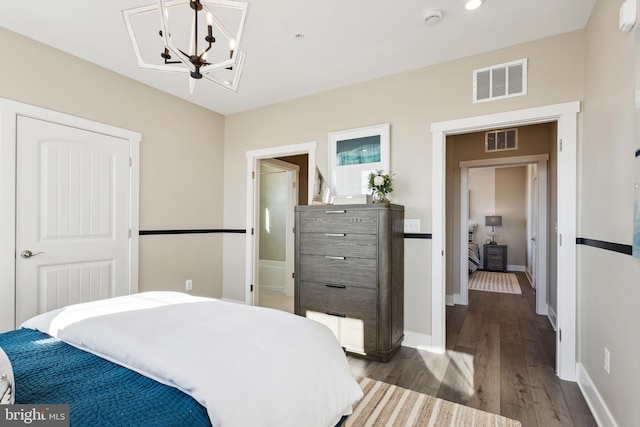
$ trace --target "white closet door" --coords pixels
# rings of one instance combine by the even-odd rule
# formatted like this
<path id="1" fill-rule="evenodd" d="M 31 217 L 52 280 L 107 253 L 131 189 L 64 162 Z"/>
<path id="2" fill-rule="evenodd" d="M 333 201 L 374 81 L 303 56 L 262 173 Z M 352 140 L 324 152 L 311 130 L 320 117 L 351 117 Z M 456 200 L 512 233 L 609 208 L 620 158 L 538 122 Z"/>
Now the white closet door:
<path id="1" fill-rule="evenodd" d="M 18 115 L 17 126 L 16 274 L 16 326 L 36 314 L 75 303 L 96 300 L 130 293 L 130 181 L 129 140 Z"/>

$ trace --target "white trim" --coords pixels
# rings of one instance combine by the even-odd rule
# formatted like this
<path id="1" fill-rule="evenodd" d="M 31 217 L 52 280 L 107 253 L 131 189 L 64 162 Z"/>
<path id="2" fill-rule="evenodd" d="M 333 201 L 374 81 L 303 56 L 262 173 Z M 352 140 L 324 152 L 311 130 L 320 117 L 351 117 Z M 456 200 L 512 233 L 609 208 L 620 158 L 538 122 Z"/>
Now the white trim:
<path id="1" fill-rule="evenodd" d="M 432 287 L 432 293 L 431 297 L 432 303 L 431 311 L 432 315 L 431 324 L 431 347 L 435 353 L 444 353 L 446 349 L 446 317 L 445 304 L 446 284 L 445 265 L 446 235 L 446 149 L 446 135 L 444 131 L 435 130 L 436 124 L 435 122 L 432 126 L 432 137 L 433 141 L 432 150 Z"/>
<path id="2" fill-rule="evenodd" d="M 417 333 L 408 331 L 404 331 L 404 338 L 401 346 L 407 347 L 434 352 L 434 350 L 432 347 L 432 338 L 430 335 Z"/>
<path id="3" fill-rule="evenodd" d="M 233 299 L 227 298 L 221 298 L 220 300 L 227 302 L 238 303 L 238 304 L 247 305 L 247 304 L 245 301 Z"/>
<path id="4" fill-rule="evenodd" d="M 557 331 L 557 316 L 555 311 L 551 305 L 548 305 L 548 312 L 547 316 L 551 324 L 554 331 Z"/>
<path id="5" fill-rule="evenodd" d="M 468 256 L 468 250 L 467 245 L 468 237 L 466 233 L 461 230 L 468 230 L 468 223 L 469 201 L 467 196 L 468 192 L 468 174 L 470 168 L 489 167 L 504 167 L 533 164 L 537 164 L 538 176 L 538 192 L 539 196 L 538 209 L 538 230 L 540 230 L 538 238 L 538 252 L 537 275 L 540 279 L 537 284 L 538 290 L 536 294 L 536 313 L 543 315 L 547 315 L 547 283 L 546 278 L 548 246 L 547 238 L 548 234 L 547 229 L 548 225 L 547 198 L 548 154 L 520 156 L 464 161 L 459 162 L 461 172 L 460 189 L 460 260 L 466 260 Z M 461 301 L 462 305 L 468 305 L 468 280 L 467 263 L 461 261 L 459 276 Z M 511 271 L 525 271 L 524 266 L 508 265 L 507 269 Z"/>
<path id="6" fill-rule="evenodd" d="M 0 331 L 15 328 L 15 288 L 16 218 L 15 214 L 16 204 L 16 140 L 17 136 L 16 117 L 20 115 L 128 140 L 131 158 L 130 177 L 130 225 L 131 230 L 129 284 L 130 293 L 138 293 L 139 249 L 139 147 L 142 137 L 140 133 L 54 111 L 0 97 L 0 201 L 0 272 L 0 283 L 5 285 L 0 287 L 0 301 L 10 302 L 0 308 Z"/>
<path id="7" fill-rule="evenodd" d="M 577 129 L 577 115 L 580 111 L 580 101 L 565 103 L 435 123 L 431 125 L 432 141 L 432 303 L 432 347 L 440 352 L 445 350 L 445 277 L 444 253 L 445 247 L 445 198 L 446 136 L 485 130 L 497 127 L 509 127 L 553 121 L 558 121 L 558 139 L 563 141 L 563 151 L 559 153 L 558 166 L 558 232 L 563 235 L 564 244 L 558 247 L 558 282 L 563 285 L 558 287 L 559 326 L 563 331 L 563 341 L 558 343 L 557 351 L 558 363 L 558 377 L 575 382 L 576 358 L 576 247 L 575 241 L 577 217 L 576 203 L 577 183 L 576 171 Z"/>
<path id="8" fill-rule="evenodd" d="M 578 363 L 576 368 L 577 372 L 577 383 L 599 427 L 618 427 L 618 425 L 602 397 L 582 364 Z"/>
<path id="9" fill-rule="evenodd" d="M 462 295 L 459 293 L 455 293 L 453 296 L 453 301 L 455 305 L 466 305 L 462 303 L 464 302 Z"/>
<path id="10" fill-rule="evenodd" d="M 308 204 L 312 203 L 315 181 L 316 156 L 317 142 L 312 142 L 254 150 L 246 151 L 247 165 L 247 191 L 246 230 L 245 303 L 252 305 L 254 304 L 254 295 L 251 291 L 251 285 L 256 283 L 256 277 L 258 269 L 258 248 L 256 244 L 256 236 L 251 234 L 251 229 L 258 230 L 259 226 L 256 222 L 259 217 L 256 211 L 259 206 L 259 193 L 256 189 L 256 179 L 252 179 L 252 172 L 258 173 L 258 160 L 301 154 L 308 154 Z"/>
<path id="11" fill-rule="evenodd" d="M 445 304 L 448 306 L 454 306 L 455 304 L 456 297 L 459 297 L 459 294 L 456 294 L 452 295 L 446 295 L 445 298 Z"/>
<path id="12" fill-rule="evenodd" d="M 535 290 L 535 286 L 533 286 L 533 278 L 530 271 L 529 267 L 527 266 L 524 271 L 527 278 L 529 282 L 529 285 L 530 283 Z"/>

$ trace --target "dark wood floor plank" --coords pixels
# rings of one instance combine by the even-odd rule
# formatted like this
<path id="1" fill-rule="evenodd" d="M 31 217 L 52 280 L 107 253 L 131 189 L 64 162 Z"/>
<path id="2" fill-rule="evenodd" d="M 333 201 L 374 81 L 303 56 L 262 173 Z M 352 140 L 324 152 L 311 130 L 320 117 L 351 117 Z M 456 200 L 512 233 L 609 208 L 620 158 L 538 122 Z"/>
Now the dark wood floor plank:
<path id="1" fill-rule="evenodd" d="M 524 409 L 533 411 L 533 400 L 530 389 L 529 376 L 525 360 L 524 350 L 521 343 L 502 342 L 500 351 L 501 361 L 501 382 L 500 395 L 501 405 L 521 406 Z"/>
<path id="2" fill-rule="evenodd" d="M 517 319 L 519 334 L 521 339 L 531 341 L 541 341 L 534 321 L 527 319 L 519 318 Z"/>
<path id="3" fill-rule="evenodd" d="M 480 337 L 480 332 L 483 315 L 469 312 L 466 317 L 457 342 L 457 345 L 469 348 L 476 348 Z"/>
<path id="4" fill-rule="evenodd" d="M 576 427 L 595 427 L 597 424 L 577 384 L 578 383 L 562 380 L 558 380 L 558 382 L 562 391 L 564 399 L 567 404 L 570 413 Z"/>
<path id="5" fill-rule="evenodd" d="M 480 340 L 474 356 L 474 395 L 468 399 L 467 405 L 475 408 L 494 413 L 500 413 L 500 323 L 488 322 L 485 315 L 485 320 L 482 325 Z"/>
<path id="6" fill-rule="evenodd" d="M 534 401 L 534 408 L 538 425 L 547 426 L 570 426 L 574 425 L 568 407 L 566 403 L 557 377 L 553 369 L 548 362 L 547 357 L 540 342 L 532 341 L 524 341 L 523 346 L 528 370 L 531 389 Z"/>
<path id="7" fill-rule="evenodd" d="M 460 346 L 456 346 L 454 350 L 450 352 L 450 360 L 444 378 L 436 396 L 442 399 L 461 404 L 466 405 L 468 400 L 475 394 L 474 383 L 474 367 L 473 362 L 475 349 L 467 348 Z"/>

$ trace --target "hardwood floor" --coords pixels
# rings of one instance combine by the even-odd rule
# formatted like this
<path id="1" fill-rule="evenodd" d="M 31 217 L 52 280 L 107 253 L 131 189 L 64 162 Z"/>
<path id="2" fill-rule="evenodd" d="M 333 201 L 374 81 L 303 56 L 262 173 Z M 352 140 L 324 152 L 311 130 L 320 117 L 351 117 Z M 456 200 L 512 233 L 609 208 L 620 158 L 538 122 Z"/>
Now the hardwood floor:
<path id="1" fill-rule="evenodd" d="M 580 427 L 597 425 L 576 383 L 559 380 L 555 373 L 555 334 L 547 317 L 535 314 L 535 294 L 524 274 L 516 272 L 523 294 L 516 295 L 477 291 L 469 291 L 469 305 L 447 307 L 447 352 L 441 356 L 403 346 L 387 364 L 367 360 L 349 355 L 348 359 L 353 373 L 371 378 L 521 421 L 524 427 L 574 426 Z"/>

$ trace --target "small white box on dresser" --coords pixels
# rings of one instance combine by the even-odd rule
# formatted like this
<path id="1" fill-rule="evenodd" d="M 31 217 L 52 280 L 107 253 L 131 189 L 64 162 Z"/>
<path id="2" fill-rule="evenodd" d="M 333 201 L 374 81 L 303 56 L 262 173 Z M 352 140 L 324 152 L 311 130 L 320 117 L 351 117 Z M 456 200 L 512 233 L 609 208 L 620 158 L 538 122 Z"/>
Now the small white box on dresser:
<path id="1" fill-rule="evenodd" d="M 333 201 L 333 205 L 350 204 L 369 204 L 373 202 L 371 195 L 367 194 L 357 194 L 353 195 L 334 196 Z"/>

